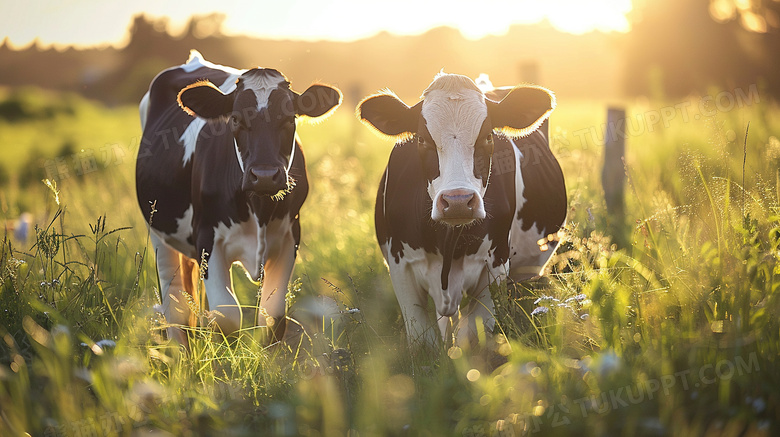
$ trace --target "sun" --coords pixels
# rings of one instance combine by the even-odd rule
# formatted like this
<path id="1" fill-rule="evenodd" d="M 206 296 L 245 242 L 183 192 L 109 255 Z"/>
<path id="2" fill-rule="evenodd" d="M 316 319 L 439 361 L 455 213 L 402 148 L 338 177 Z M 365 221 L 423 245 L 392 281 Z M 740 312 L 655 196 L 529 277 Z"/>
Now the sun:
<path id="1" fill-rule="evenodd" d="M 437 2 L 421 2 L 414 0 L 398 0 L 396 2 L 415 10 L 416 14 L 399 13 L 410 9 L 401 8 L 387 10 L 380 14 L 367 15 L 360 22 L 372 29 L 381 29 L 400 34 L 416 34 L 437 26 L 448 26 L 458 28 L 466 38 L 476 39 L 491 35 L 505 34 L 511 25 L 537 23 L 546 19 L 555 28 L 561 31 L 576 34 L 586 33 L 591 31 L 614 32 L 626 32 L 630 30 L 630 24 L 626 15 L 632 10 L 632 0 L 550 0 L 543 2 L 536 0 L 484 0 L 477 5 L 471 0 L 449 0 L 445 3 Z M 355 25 L 341 27 L 341 32 L 348 32 Z M 337 4 L 343 1 L 335 0 Z"/>
<path id="2" fill-rule="evenodd" d="M 607 32 L 611 31 L 626 32 L 630 30 L 630 24 L 626 16 L 632 9 L 631 0 L 598 0 L 592 1 L 570 0 L 557 0 L 548 3 L 547 17 L 553 26 L 562 31 L 576 34 L 580 34 L 592 31 L 598 31 Z"/>

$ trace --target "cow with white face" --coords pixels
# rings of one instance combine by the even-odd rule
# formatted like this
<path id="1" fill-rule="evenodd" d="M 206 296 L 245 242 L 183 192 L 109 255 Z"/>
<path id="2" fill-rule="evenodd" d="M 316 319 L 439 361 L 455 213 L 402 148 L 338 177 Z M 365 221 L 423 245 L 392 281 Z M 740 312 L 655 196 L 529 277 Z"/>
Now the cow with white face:
<path id="1" fill-rule="evenodd" d="M 215 316 L 218 327 L 225 333 L 232 333 L 242 326 L 242 312 L 233 290 L 230 270 L 232 263 L 240 263 L 252 278 L 263 282 L 257 324 L 272 327 L 276 338 L 282 338 L 285 324 L 285 298 L 300 239 L 299 211 L 308 193 L 308 182 L 304 158 L 296 133 L 296 119 L 303 117 L 315 118 L 327 115 L 341 104 L 341 94 L 336 88 L 314 84 L 301 94 L 294 92 L 284 75 L 273 69 L 238 70 L 208 62 L 194 50 L 185 64 L 165 70 L 154 79 L 140 106 L 143 133 L 136 169 L 136 183 L 138 202 L 149 224 L 156 257 L 162 296 L 161 310 L 170 324 L 169 336 L 186 345 L 188 340 L 181 326 L 193 326 L 195 322 L 192 306 L 199 262 L 206 261 L 208 267 L 203 274 L 208 306 Z"/>
<path id="2" fill-rule="evenodd" d="M 542 87 L 528 86 L 483 90 L 466 76 L 440 73 L 424 92 L 420 102 L 410 107 L 390 92 L 369 96 L 358 105 L 357 115 L 365 124 L 397 140 L 378 190 L 375 221 L 377 235 L 404 318 L 408 336 L 413 343 L 435 344 L 439 336 L 428 315 L 428 295 L 433 299 L 441 336 L 446 342 L 452 334 L 458 344 L 467 345 L 472 341 L 479 319 L 491 330 L 495 322 L 489 284 L 510 277 L 520 281 L 540 274 L 558 242 L 554 237 L 566 219 L 566 191 L 561 169 L 549 148 L 546 121 L 556 104 L 552 93 Z"/>

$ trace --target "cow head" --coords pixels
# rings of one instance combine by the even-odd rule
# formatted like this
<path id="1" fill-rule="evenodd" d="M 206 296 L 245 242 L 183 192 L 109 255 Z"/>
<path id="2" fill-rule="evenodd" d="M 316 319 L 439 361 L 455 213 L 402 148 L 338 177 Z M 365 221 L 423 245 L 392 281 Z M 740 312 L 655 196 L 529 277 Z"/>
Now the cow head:
<path id="1" fill-rule="evenodd" d="M 431 219 L 451 226 L 466 225 L 486 217 L 483 198 L 488 186 L 492 163 L 494 131 L 515 137 L 524 136 L 534 131 L 549 116 L 555 105 L 553 93 L 541 87 L 527 86 L 516 87 L 499 102 L 489 100 L 470 78 L 459 75 L 440 73 L 424 92 L 420 102 L 410 107 L 390 92 L 367 97 L 357 106 L 358 117 L 365 123 L 383 133 L 399 140 L 412 139 L 417 142 L 423 169 L 428 182 L 427 189 L 433 205 Z"/>
<path id="2" fill-rule="evenodd" d="M 296 119 L 300 116 L 316 118 L 328 115 L 340 105 L 342 96 L 339 90 L 325 85 L 313 85 L 301 94 L 292 91 L 286 77 L 276 70 L 255 68 L 244 72 L 238 79 L 234 90 L 226 95 L 210 81 L 196 82 L 182 89 L 178 95 L 178 103 L 187 114 L 207 119 L 223 119 L 229 126 L 233 136 L 236 155 L 243 173 L 242 188 L 247 192 L 271 196 L 275 199 L 281 199 L 294 183 L 288 174 L 292 161 L 295 142 Z"/>

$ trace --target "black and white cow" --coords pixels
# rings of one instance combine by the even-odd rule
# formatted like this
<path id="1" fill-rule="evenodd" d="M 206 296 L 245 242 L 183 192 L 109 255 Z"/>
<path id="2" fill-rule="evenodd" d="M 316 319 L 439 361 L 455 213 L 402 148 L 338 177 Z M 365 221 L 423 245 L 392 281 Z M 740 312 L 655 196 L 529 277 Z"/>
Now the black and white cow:
<path id="1" fill-rule="evenodd" d="M 390 92 L 369 96 L 358 105 L 357 114 L 363 122 L 398 141 L 392 151 L 378 191 L 375 220 L 377 235 L 404 318 L 408 337 L 414 342 L 436 344 L 437 333 L 427 313 L 428 294 L 434 300 L 441 336 L 455 335 L 457 343 L 467 345 L 472 340 L 478 318 L 491 330 L 495 322 L 489 284 L 510 277 L 518 281 L 539 275 L 557 245 L 555 235 L 565 221 L 567 206 L 565 186 L 561 169 L 549 146 L 546 121 L 555 106 L 554 94 L 541 87 L 523 86 L 483 91 L 466 76 L 440 73 L 424 92 L 420 102 L 410 108 Z"/>
<path id="2" fill-rule="evenodd" d="M 313 85 L 301 94 L 292 91 L 286 77 L 276 70 L 259 68 L 239 70 L 208 62 L 195 50 L 186 63 L 163 71 L 152 82 L 140 105 L 143 133 L 136 170 L 136 185 L 139 204 L 150 226 L 152 242 L 156 255 L 162 298 L 162 312 L 170 324 L 191 326 L 196 322 L 190 304 L 201 258 L 207 261 L 204 282 L 209 309 L 214 311 L 219 329 L 228 334 L 241 327 L 241 309 L 232 288 L 230 269 L 234 262 L 241 263 L 253 280 L 263 280 L 258 323 L 261 327 L 273 324 L 276 339 L 284 333 L 285 298 L 300 239 L 299 211 L 307 195 L 308 183 L 304 157 L 296 135 L 296 120 L 299 116 L 314 117 L 326 116 L 341 104 L 341 92 L 329 86 Z M 175 326 L 168 329 L 169 336 L 187 345 L 185 332 Z M 152 204 L 157 211 L 150 214 Z"/>

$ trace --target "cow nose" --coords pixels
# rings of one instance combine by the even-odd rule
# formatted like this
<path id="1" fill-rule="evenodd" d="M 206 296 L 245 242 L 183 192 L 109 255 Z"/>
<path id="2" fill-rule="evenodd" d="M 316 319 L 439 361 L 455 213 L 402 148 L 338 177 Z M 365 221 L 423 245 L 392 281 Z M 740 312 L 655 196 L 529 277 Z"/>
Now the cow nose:
<path id="1" fill-rule="evenodd" d="M 458 189 L 444 192 L 439 196 L 437 206 L 439 219 L 454 225 L 465 224 L 469 223 L 475 219 L 480 218 L 478 213 L 479 207 L 479 198 L 475 192 L 467 190 Z"/>
<path id="2" fill-rule="evenodd" d="M 245 191 L 253 191 L 262 194 L 274 194 L 287 188 L 287 178 L 284 169 L 276 167 L 253 167 L 246 173 L 243 187 Z"/>

